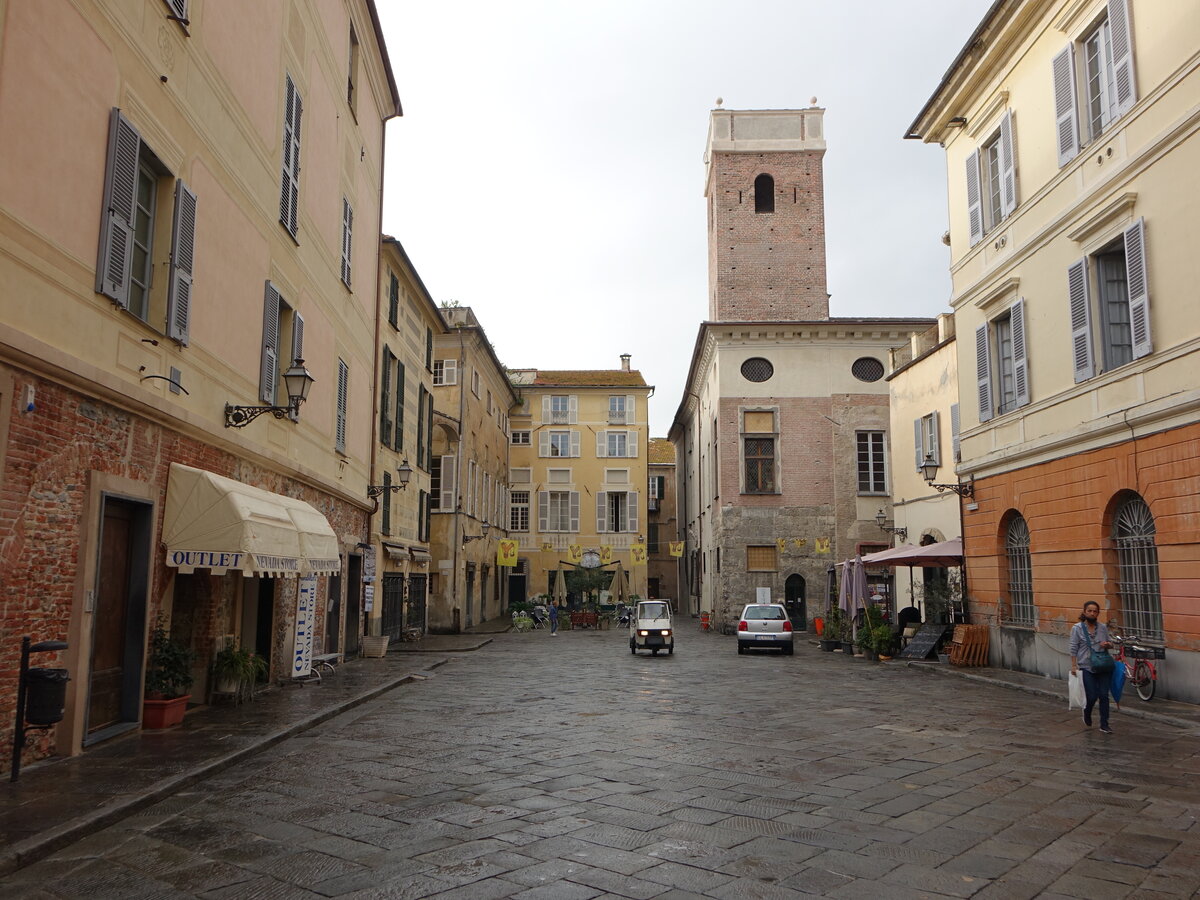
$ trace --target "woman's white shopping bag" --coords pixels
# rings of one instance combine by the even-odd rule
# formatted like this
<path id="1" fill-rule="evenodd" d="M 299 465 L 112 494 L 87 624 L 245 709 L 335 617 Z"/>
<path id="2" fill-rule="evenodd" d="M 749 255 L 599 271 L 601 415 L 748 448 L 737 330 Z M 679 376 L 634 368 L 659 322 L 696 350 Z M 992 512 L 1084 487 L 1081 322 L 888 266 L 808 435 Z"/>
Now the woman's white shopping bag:
<path id="1" fill-rule="evenodd" d="M 1069 673 L 1069 709 L 1084 708 L 1086 705 L 1086 696 L 1081 674 L 1077 671 Z"/>

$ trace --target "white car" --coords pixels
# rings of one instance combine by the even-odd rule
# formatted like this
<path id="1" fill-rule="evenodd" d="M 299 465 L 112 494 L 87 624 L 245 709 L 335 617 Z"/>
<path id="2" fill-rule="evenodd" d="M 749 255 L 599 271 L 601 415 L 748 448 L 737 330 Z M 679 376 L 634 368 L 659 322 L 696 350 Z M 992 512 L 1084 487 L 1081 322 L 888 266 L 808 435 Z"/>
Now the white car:
<path id="1" fill-rule="evenodd" d="M 792 655 L 794 651 L 792 622 L 784 606 L 780 604 L 763 604 L 756 603 L 746 605 L 743 609 L 739 620 L 737 632 L 737 648 L 739 654 L 745 654 L 749 648 L 779 648 L 784 655 Z"/>
<path id="2" fill-rule="evenodd" d="M 640 650 L 650 650 L 654 656 L 661 650 L 666 650 L 669 655 L 673 653 L 674 648 L 672 615 L 669 601 L 662 600 L 638 601 L 630 619 L 629 634 L 629 646 L 632 654 L 636 654 Z"/>

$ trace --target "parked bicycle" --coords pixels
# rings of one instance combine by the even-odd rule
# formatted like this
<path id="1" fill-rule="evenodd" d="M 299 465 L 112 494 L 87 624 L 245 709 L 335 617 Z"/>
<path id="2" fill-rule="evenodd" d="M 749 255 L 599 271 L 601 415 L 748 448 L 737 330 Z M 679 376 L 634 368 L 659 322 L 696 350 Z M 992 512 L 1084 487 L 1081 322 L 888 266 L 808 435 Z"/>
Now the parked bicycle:
<path id="1" fill-rule="evenodd" d="M 1125 666 L 1127 683 L 1132 684 L 1141 700 L 1149 701 L 1155 696 L 1157 680 L 1157 667 L 1155 661 L 1165 659 L 1165 648 L 1139 645 L 1118 636 L 1112 639 L 1118 650 L 1115 656 L 1117 662 Z"/>

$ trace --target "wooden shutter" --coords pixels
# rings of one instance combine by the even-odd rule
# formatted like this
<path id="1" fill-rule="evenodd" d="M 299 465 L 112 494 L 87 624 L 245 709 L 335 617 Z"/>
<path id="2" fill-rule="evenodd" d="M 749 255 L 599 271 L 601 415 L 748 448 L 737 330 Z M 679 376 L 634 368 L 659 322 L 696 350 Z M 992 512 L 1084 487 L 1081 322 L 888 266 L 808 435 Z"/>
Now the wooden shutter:
<path id="1" fill-rule="evenodd" d="M 112 299 L 123 308 L 128 308 L 138 170 L 141 141 L 139 133 L 117 108 L 111 112 L 104 194 L 104 211 L 100 236 L 96 286 L 98 292 Z"/>
<path id="2" fill-rule="evenodd" d="M 1148 280 L 1145 253 L 1145 242 L 1144 219 L 1140 218 L 1124 232 L 1128 293 L 1129 297 L 1133 355 L 1135 359 L 1149 355 L 1152 351 L 1152 346 L 1149 313 Z"/>
<path id="3" fill-rule="evenodd" d="M 581 437 L 578 430 L 571 430 L 569 440 L 569 453 L 572 458 L 579 458 L 581 455 Z"/>
<path id="4" fill-rule="evenodd" d="M 381 534 L 390 536 L 391 528 L 392 493 L 390 489 L 392 483 L 391 474 L 385 471 L 382 476 L 382 485 L 384 489 L 382 496 L 381 509 L 382 515 L 381 520 Z"/>
<path id="5" fill-rule="evenodd" d="M 353 210 L 347 199 L 343 197 L 343 232 L 342 241 L 341 276 L 344 283 L 347 287 L 351 287 L 352 283 L 351 274 Z"/>
<path id="6" fill-rule="evenodd" d="M 280 296 L 278 290 L 267 280 L 265 287 L 263 322 L 262 355 L 260 365 L 260 391 L 259 398 L 263 403 L 275 405 L 278 376 L 278 354 L 280 306 Z"/>
<path id="7" fill-rule="evenodd" d="M 580 529 L 580 496 L 578 491 L 572 491 L 569 495 L 569 531 L 577 533 Z"/>
<path id="8" fill-rule="evenodd" d="M 920 472 L 924 459 L 924 427 L 922 418 L 918 418 L 914 420 L 914 433 L 915 463 L 916 471 Z"/>
<path id="9" fill-rule="evenodd" d="M 348 394 L 348 382 L 349 370 L 347 364 L 339 358 L 338 373 L 337 400 L 336 450 L 344 453 L 346 448 L 346 437 Z"/>
<path id="10" fill-rule="evenodd" d="M 285 75 L 285 105 L 280 212 L 280 221 L 294 237 L 298 229 L 298 195 L 300 164 L 300 146 L 302 103 L 298 92 L 290 76 Z"/>
<path id="11" fill-rule="evenodd" d="M 174 207 L 170 272 L 167 302 L 167 336 L 186 346 L 188 341 L 194 258 L 196 211 L 196 195 L 189 190 L 182 180 L 177 180 Z"/>
<path id="12" fill-rule="evenodd" d="M 433 451 L 434 399 L 432 394 L 422 387 L 426 394 L 427 399 L 425 423 L 426 451 L 426 461 L 425 466 L 427 470 L 432 465 Z M 420 422 L 417 427 L 420 428 Z"/>
<path id="13" fill-rule="evenodd" d="M 539 432 L 539 457 L 550 457 L 550 432 L 544 429 Z"/>
<path id="14" fill-rule="evenodd" d="M 389 348 L 385 346 L 383 350 L 380 378 L 381 389 L 380 410 L 380 441 L 386 446 L 390 446 L 393 439 L 392 435 L 391 400 L 392 361 L 393 356 Z"/>
<path id="15" fill-rule="evenodd" d="M 187 0 L 166 0 L 168 6 L 172 14 L 178 19 L 182 20 L 181 24 L 187 25 Z"/>
<path id="16" fill-rule="evenodd" d="M 637 458 L 638 454 L 638 436 L 636 431 L 630 430 L 627 434 L 626 456 L 629 458 Z"/>
<path id="17" fill-rule="evenodd" d="M 626 408 L 625 412 L 626 416 L 625 420 L 627 424 L 631 424 L 636 423 L 636 395 L 627 395 L 625 399 Z"/>
<path id="18" fill-rule="evenodd" d="M 303 359 L 304 329 L 304 320 L 299 314 L 293 313 L 291 356 L 291 361 L 299 361 Z M 291 421 L 299 421 L 299 410 L 296 409 L 289 412 L 288 416 Z"/>
<path id="19" fill-rule="evenodd" d="M 1079 152 L 1078 126 L 1076 107 L 1077 99 L 1076 77 L 1073 45 L 1069 44 L 1052 60 L 1052 70 L 1055 110 L 1058 165 L 1062 167 L 1072 160 Z"/>
<path id="20" fill-rule="evenodd" d="M 596 494 L 597 523 L 596 526 L 597 533 L 603 534 L 608 532 L 607 511 L 607 502 L 608 492 L 601 491 Z"/>
<path id="21" fill-rule="evenodd" d="M 966 158 L 966 178 L 967 208 L 970 246 L 974 246 L 981 241 L 984 233 L 982 196 L 980 180 L 979 153 L 976 149 Z"/>
<path id="22" fill-rule="evenodd" d="M 447 359 L 443 361 L 443 384 L 448 385 L 457 385 L 457 359 Z"/>
<path id="23" fill-rule="evenodd" d="M 577 424 L 578 420 L 578 397 L 575 395 L 570 395 L 568 399 L 568 424 Z"/>
<path id="24" fill-rule="evenodd" d="M 627 531 L 636 534 L 639 530 L 639 492 L 634 491 L 626 492 L 627 510 Z"/>
<path id="25" fill-rule="evenodd" d="M 952 447 L 953 459 L 956 463 L 961 461 L 960 432 L 960 417 L 959 404 L 955 403 L 950 407 L 951 421 Z"/>
<path id="26" fill-rule="evenodd" d="M 1030 392 L 1028 374 L 1028 362 L 1025 321 L 1025 302 L 1022 297 L 1016 301 L 1011 309 L 1010 316 L 1013 355 L 1015 407 L 1027 406 L 1030 401 Z"/>
<path id="27" fill-rule="evenodd" d="M 988 329 L 989 325 L 985 323 L 976 329 L 976 357 L 979 418 L 980 423 L 989 421 L 993 417 L 992 390 L 990 371 L 990 355 Z"/>
<path id="28" fill-rule="evenodd" d="M 1068 293 L 1069 299 L 1074 379 L 1077 384 L 1095 375 L 1087 258 L 1085 257 L 1068 267 Z"/>
<path id="29" fill-rule="evenodd" d="M 1133 63 L 1132 36 L 1129 4 L 1128 0 L 1107 0 L 1108 14 L 1110 28 L 1113 78 L 1116 96 L 1116 115 L 1121 115 L 1133 106 L 1137 98 Z"/>
<path id="30" fill-rule="evenodd" d="M 396 389 L 394 427 L 394 450 L 403 450 L 404 442 L 404 414 L 406 387 L 406 370 L 404 364 L 397 360 L 396 365 Z"/>
<path id="31" fill-rule="evenodd" d="M 444 511 L 455 511 L 456 506 L 455 489 L 455 463 L 456 457 L 452 455 L 442 455 L 441 460 L 441 477 L 439 503 L 439 508 Z"/>
<path id="32" fill-rule="evenodd" d="M 551 418 L 551 397 L 547 395 L 542 397 L 542 410 L 541 421 L 544 423 L 549 423 Z"/>
<path id="33" fill-rule="evenodd" d="M 932 453 L 934 461 L 941 467 L 942 461 L 940 455 L 940 413 L 935 410 L 930 414 L 931 424 L 931 446 L 928 451 Z"/>
<path id="34" fill-rule="evenodd" d="M 425 415 L 426 392 L 423 386 L 419 390 L 419 396 L 418 413 L 416 427 L 417 438 L 416 457 L 416 465 L 423 468 L 425 464 L 424 433 L 422 426 Z"/>
<path id="35" fill-rule="evenodd" d="M 597 458 L 607 458 L 607 436 L 608 432 L 604 430 L 599 430 L 596 434 L 596 454 Z"/>
<path id="36" fill-rule="evenodd" d="M 999 140 L 999 160 L 1001 187 L 1001 209 L 1003 218 L 1009 216 L 1017 207 L 1015 146 L 1012 110 L 1006 110 L 1001 120 Z"/>
<path id="37" fill-rule="evenodd" d="M 432 330 L 427 327 L 426 334 L 425 361 L 425 367 L 427 371 L 432 371 L 433 337 Z"/>
<path id="38" fill-rule="evenodd" d="M 538 498 L 538 530 L 543 533 L 549 531 L 549 492 L 540 490 L 537 494 Z"/>

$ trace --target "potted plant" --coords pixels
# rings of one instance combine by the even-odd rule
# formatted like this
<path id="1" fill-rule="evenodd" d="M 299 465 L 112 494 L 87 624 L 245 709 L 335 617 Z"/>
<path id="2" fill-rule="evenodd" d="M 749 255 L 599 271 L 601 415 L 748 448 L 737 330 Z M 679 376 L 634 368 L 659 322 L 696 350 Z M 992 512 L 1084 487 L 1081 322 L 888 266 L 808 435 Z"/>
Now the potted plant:
<path id="1" fill-rule="evenodd" d="M 843 618 L 842 612 L 838 607 L 830 609 L 824 620 L 823 627 L 819 643 L 821 651 L 831 652 L 838 647 L 841 639 L 842 623 Z"/>
<path id="2" fill-rule="evenodd" d="M 252 697 L 254 684 L 267 675 L 267 664 L 265 659 L 252 651 L 238 645 L 236 638 L 232 638 L 216 655 L 213 661 L 213 674 L 217 692 Z"/>
<path id="3" fill-rule="evenodd" d="M 866 659 L 872 661 L 876 658 L 876 652 L 874 644 L 874 630 L 865 623 L 858 631 L 855 643 L 862 656 Z"/>
<path id="4" fill-rule="evenodd" d="M 160 618 L 151 633 L 150 652 L 147 661 L 142 723 L 144 729 L 160 729 L 179 724 L 183 719 L 193 679 L 191 667 L 195 655 L 190 649 L 171 639 Z"/>
<path id="5" fill-rule="evenodd" d="M 889 625 L 881 624 L 871 630 L 871 641 L 873 649 L 879 659 L 891 659 L 894 646 L 894 636 Z"/>

